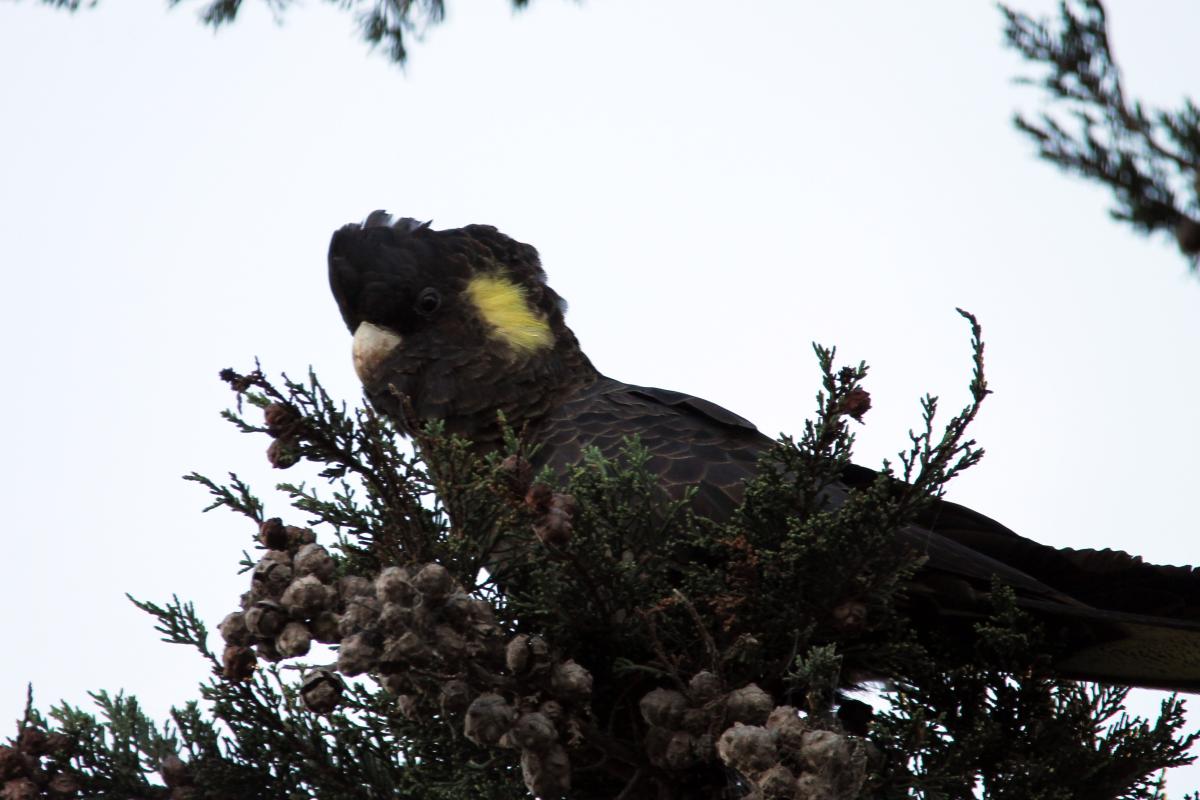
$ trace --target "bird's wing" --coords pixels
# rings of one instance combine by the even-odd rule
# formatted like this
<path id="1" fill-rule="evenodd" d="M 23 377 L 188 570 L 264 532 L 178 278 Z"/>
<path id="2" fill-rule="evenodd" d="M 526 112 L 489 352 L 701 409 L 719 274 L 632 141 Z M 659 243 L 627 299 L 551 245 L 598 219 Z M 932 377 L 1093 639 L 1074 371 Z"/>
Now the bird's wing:
<path id="1" fill-rule="evenodd" d="M 581 461 L 584 447 L 595 446 L 607 457 L 617 457 L 627 437 L 637 435 L 650 456 L 649 470 L 657 475 L 670 496 L 680 498 L 691 488 L 695 493 L 693 504 L 698 513 L 718 520 L 728 518 L 743 498 L 745 481 L 758 474 L 760 455 L 775 443 L 743 418 L 711 402 L 682 393 L 603 379 L 558 407 L 535 439 L 543 445 L 543 461 L 560 473 Z M 911 547 L 926 558 L 926 572 L 934 571 L 985 589 L 995 575 L 1022 594 L 1048 602 L 1072 603 L 1071 598 L 1011 565 L 956 540 L 931 527 L 913 525 L 898 532 Z M 843 503 L 851 485 L 834 485 L 827 488 L 827 501 L 834 506 Z M 855 483 L 863 485 L 877 473 L 855 466 Z M 978 514 L 981 530 L 989 523 L 1010 538 L 1019 536 Z"/>
<path id="2" fill-rule="evenodd" d="M 651 387 L 627 386 L 628 391 L 633 395 L 651 400 L 659 404 L 678 408 L 699 416 L 719 425 L 737 428 L 757 433 L 757 427 L 748 420 L 710 401 L 683 393 Z"/>
<path id="3" fill-rule="evenodd" d="M 994 577 L 1013 588 L 1019 604 L 1053 626 L 1073 654 L 1058 666 L 1066 677 L 1200 692 L 1200 574 L 1189 568 L 1155 566 L 1123 552 L 1062 550 L 1028 540 L 981 513 L 941 500 L 917 521 L 897 534 L 927 560 L 910 589 L 914 601 L 926 603 L 938 615 L 968 619 L 987 613 L 987 591 Z M 582 460 L 583 449 L 594 446 L 609 458 L 618 456 L 628 437 L 637 436 L 650 455 L 649 469 L 659 476 L 669 496 L 680 498 L 691 487 L 695 511 L 716 519 L 726 519 L 742 500 L 745 481 L 757 474 L 759 455 L 774 444 L 747 420 L 711 402 L 682 393 L 630 385 L 604 378 L 559 405 L 532 435 L 541 450 L 534 462 L 564 473 Z M 874 481 L 877 472 L 853 465 L 845 475 L 846 483 L 829 487 L 829 501 L 837 505 L 851 489 Z"/>
<path id="4" fill-rule="evenodd" d="M 930 595 L 936 602 L 948 596 L 937 579 L 976 573 L 990 563 L 1003 565 L 995 574 L 1016 590 L 1018 604 L 1040 618 L 1069 654 L 1055 664 L 1062 677 L 1180 691 L 1200 692 L 1200 573 L 1195 568 L 1152 564 L 1123 551 L 1055 548 L 1021 536 L 986 515 L 949 501 L 938 501 L 906 534 L 918 540 L 928 530 L 933 547 L 927 569 L 915 589 L 934 587 Z M 863 486 L 875 479 L 876 472 L 854 465 L 843 475 L 850 485 Z"/>
<path id="5" fill-rule="evenodd" d="M 551 413 L 532 435 L 533 442 L 541 445 L 540 455 L 534 457 L 535 466 L 546 464 L 561 474 L 582 460 L 584 448 L 595 447 L 608 458 L 618 457 L 627 439 L 636 436 L 649 453 L 649 470 L 658 477 L 670 497 L 678 499 L 694 488 L 693 506 L 699 514 L 720 520 L 728 517 L 740 502 L 745 480 L 757 473 L 758 456 L 773 443 L 749 422 L 713 403 L 681 393 L 631 385 L 603 378 L 570 398 Z"/>
<path id="6" fill-rule="evenodd" d="M 938 501 L 917 523 L 962 546 L 1052 585 L 1058 590 L 1083 603 L 1135 615 L 1180 616 L 1200 620 L 1200 573 L 1193 567 L 1148 564 L 1140 557 L 1116 550 L 1054 548 L 1021 536 L 995 520 L 977 511 L 949 501 Z M 866 487 L 877 477 L 876 471 L 852 464 L 842 476 L 851 487 Z"/>

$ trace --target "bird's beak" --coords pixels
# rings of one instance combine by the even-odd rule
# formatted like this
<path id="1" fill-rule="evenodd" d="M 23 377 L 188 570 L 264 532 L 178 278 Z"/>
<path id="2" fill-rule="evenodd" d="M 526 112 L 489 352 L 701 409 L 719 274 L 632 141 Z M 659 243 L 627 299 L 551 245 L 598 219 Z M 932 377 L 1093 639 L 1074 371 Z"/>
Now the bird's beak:
<path id="1" fill-rule="evenodd" d="M 394 350 L 401 345 L 402 339 L 398 334 L 368 322 L 361 322 L 355 331 L 353 343 L 353 360 L 355 371 L 364 384 L 370 384 L 377 376 L 383 363 Z"/>

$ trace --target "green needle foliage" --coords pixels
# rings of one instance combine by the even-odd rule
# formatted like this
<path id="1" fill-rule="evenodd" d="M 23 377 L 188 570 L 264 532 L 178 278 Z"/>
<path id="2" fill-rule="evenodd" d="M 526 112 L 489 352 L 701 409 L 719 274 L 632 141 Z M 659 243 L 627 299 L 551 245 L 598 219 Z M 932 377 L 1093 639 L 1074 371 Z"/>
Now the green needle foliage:
<path id="1" fill-rule="evenodd" d="M 192 648 L 213 673 L 164 723 L 148 719 L 133 697 L 97 692 L 93 711 L 60 704 L 43 716 L 30 702 L 16 737 L 0 750 L 0 798 L 404 798 L 513 800 L 531 796 L 602 800 L 703 800 L 707 798 L 1162 798 L 1161 770 L 1190 762 L 1181 701 L 1169 698 L 1153 723 L 1124 714 L 1125 690 L 1057 681 L 1050 668 L 1057 646 L 999 584 L 990 591 L 992 610 L 955 627 L 921 625 L 923 609 L 908 589 L 922 561 L 895 534 L 932 507 L 948 481 L 983 455 L 965 433 L 987 394 L 978 324 L 972 323 L 974 363 L 968 406 L 939 429 L 936 397 L 922 400 L 923 422 L 899 457 L 900 470 L 849 482 L 854 423 L 869 408 L 865 366 L 837 368 L 832 350 L 816 347 L 823 382 L 815 418 L 769 453 L 732 520 L 707 520 L 663 495 L 635 438 L 615 462 L 592 453 L 567 476 L 532 475 L 521 441 L 511 436 L 504 451 L 479 457 L 465 443 L 428 428 L 409 448 L 370 408 L 349 409 L 328 396 L 316 379 L 271 381 L 261 371 L 221 373 L 238 398 L 226 417 L 243 432 L 271 439 L 267 457 L 280 468 L 315 465 L 316 483 L 280 483 L 294 516 L 316 529 L 283 524 L 236 474 L 223 482 L 192 474 L 217 506 L 245 518 L 254 551 L 237 567 L 248 573 L 249 590 L 220 626 L 224 647 L 212 649 L 207 625 L 186 601 L 134 602 L 151 616 L 163 641 Z M 885 711 L 872 715 L 844 692 L 860 682 L 886 688 Z"/>
<path id="2" fill-rule="evenodd" d="M 1098 0 L 1063 0 L 1057 23 L 1036 19 L 1001 5 L 1006 21 L 1005 42 L 1042 70 L 1040 79 L 1022 81 L 1042 87 L 1052 107 L 1035 120 L 1017 113 L 1014 124 L 1037 144 L 1040 156 L 1061 168 L 1102 184 L 1113 190 L 1116 202 L 1111 214 L 1142 232 L 1171 231 L 1195 270 L 1200 249 L 1200 129 L 1200 107 L 1187 98 L 1177 110 L 1154 109 L 1127 95 L 1110 44 L 1104 5 Z"/>
<path id="3" fill-rule="evenodd" d="M 1129 689 L 1055 680 L 1047 668 L 1054 647 L 1038 624 L 1017 608 L 1011 591 L 999 584 L 993 588 L 994 615 L 975 625 L 972 657 L 959 663 L 961 643 L 934 638 L 926 644 L 926 660 L 888 694 L 892 706 L 875 722 L 874 736 L 908 758 L 907 766 L 896 760 L 886 767 L 889 797 L 955 798 L 982 797 L 999 799 L 1038 798 L 1069 800 L 1092 798 L 1148 799 L 1165 797 L 1158 769 L 1192 762 L 1187 753 L 1197 734 L 1178 735 L 1185 722 L 1182 701 L 1173 696 L 1163 701 L 1158 719 L 1153 723 L 1126 715 L 1123 707 Z"/>
<path id="4" fill-rule="evenodd" d="M 389 60 L 399 65 L 404 65 L 408 57 L 407 43 L 412 36 L 420 39 L 428 29 L 443 22 L 446 15 L 446 4 L 444 0 L 327 0 L 353 16 L 361 36 L 373 48 L 381 48 Z M 215 29 L 235 22 L 243 4 L 243 0 L 207 0 L 197 11 L 202 23 Z M 72 12 L 84 7 L 94 7 L 100 0 L 41 0 L 42 4 Z M 293 0 L 263 0 L 264 5 L 279 19 L 294 5 Z M 169 6 L 195 6 L 188 0 L 168 0 Z M 521 9 L 528 5 L 529 0 L 510 0 L 514 9 Z"/>

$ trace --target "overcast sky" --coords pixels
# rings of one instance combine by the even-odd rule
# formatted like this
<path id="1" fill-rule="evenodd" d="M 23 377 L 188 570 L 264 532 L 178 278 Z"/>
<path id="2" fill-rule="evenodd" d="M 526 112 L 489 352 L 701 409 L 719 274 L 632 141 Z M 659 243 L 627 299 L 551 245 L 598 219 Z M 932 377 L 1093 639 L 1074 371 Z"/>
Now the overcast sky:
<path id="1" fill-rule="evenodd" d="M 973 432 L 989 453 L 949 494 L 1034 539 L 1060 546 L 1125 548 L 1162 563 L 1198 563 L 1195 453 L 1200 447 L 1200 284 L 1167 238 L 1146 240 L 1107 220 L 1108 196 L 1039 162 L 1009 123 L 1013 108 L 1037 109 L 1037 93 L 1011 83 L 1023 65 L 1001 46 L 1001 16 L 991 3 L 740 3 L 629 0 L 541 1 L 514 15 L 503 0 L 457 0 L 400 71 L 356 40 L 351 17 L 315 0 L 291 8 L 281 25 L 253 1 L 235 25 L 216 34 L 196 22 L 198 4 L 106 3 L 72 17 L 29 2 L 0 4 L 0 243 L 3 252 L 4 476 L 6 579 L 0 583 L 0 722 L 18 716 L 30 678 L 41 706 L 99 688 L 135 691 L 155 715 L 193 697 L 205 666 L 190 652 L 158 643 L 150 621 L 123 598 L 190 598 L 214 627 L 246 585 L 234 566 L 253 531 L 228 512 L 200 515 L 206 496 L 180 474 L 239 472 L 267 497 L 269 514 L 300 522 L 269 489 L 283 476 L 265 465 L 265 440 L 243 436 L 217 417 L 232 397 L 216 376 L 224 366 L 301 374 L 312 364 L 332 393 L 357 401 L 348 334 L 327 291 L 324 257 L 330 232 L 378 207 L 451 226 L 483 221 L 539 248 L 553 286 L 572 303 L 568 319 L 597 367 L 618 379 L 697 393 L 741 413 L 769 433 L 800 431 L 818 384 L 810 341 L 836 345 L 846 362 L 868 361 L 874 406 L 859 434 L 858 461 L 872 466 L 903 447 L 925 391 L 941 395 L 948 413 L 967 401 L 969 334 L 953 307 L 973 310 L 984 324 L 992 396 Z M 1154 104 L 1200 95 L 1200 4 L 1109 0 L 1113 39 L 1131 91 Z M 1172 776 L 1171 798 L 1200 786 L 1200 768 Z M 1144 692 L 1137 710 L 1154 711 L 1158 697 Z M 1028 0 L 1022 8 L 1051 12 L 1049 0 Z"/>

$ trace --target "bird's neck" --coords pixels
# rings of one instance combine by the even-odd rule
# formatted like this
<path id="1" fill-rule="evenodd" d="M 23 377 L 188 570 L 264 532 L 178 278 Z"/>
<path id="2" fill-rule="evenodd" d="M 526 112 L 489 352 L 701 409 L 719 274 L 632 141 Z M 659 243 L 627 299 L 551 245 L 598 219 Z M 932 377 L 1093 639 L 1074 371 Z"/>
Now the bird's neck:
<path id="1" fill-rule="evenodd" d="M 452 405 L 418 409 L 422 418 L 443 420 L 447 432 L 468 439 L 484 452 L 501 447 L 506 429 L 520 437 L 525 431 L 534 429 L 569 396 L 592 384 L 601 376 L 571 337 L 571 341 L 560 341 L 552 351 L 517 362 L 508 362 L 499 357 L 478 379 L 468 367 L 458 368 L 447 378 L 459 384 L 458 390 L 447 393 L 455 399 Z"/>

